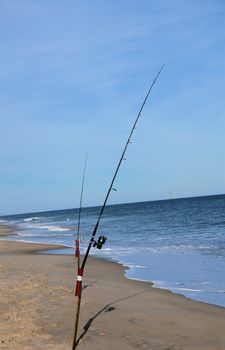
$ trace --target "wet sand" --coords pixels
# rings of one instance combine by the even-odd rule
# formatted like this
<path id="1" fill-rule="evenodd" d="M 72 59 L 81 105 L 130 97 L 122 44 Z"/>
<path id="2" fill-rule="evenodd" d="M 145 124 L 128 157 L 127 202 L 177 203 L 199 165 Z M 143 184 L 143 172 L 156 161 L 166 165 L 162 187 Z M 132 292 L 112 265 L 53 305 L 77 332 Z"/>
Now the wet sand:
<path id="1" fill-rule="evenodd" d="M 81 350 L 149 349 L 156 350 L 186 349 L 195 350 L 225 350 L 225 309 L 215 306 L 193 301 L 170 292 L 154 288 L 148 283 L 128 280 L 124 276 L 124 268 L 118 264 L 98 259 L 89 258 L 85 274 L 83 295 L 81 309 L 80 325 L 78 335 L 82 337 L 77 348 Z M 76 275 L 76 262 L 74 256 L 45 255 L 37 253 L 42 249 L 48 249 L 52 246 L 34 244 L 0 241 L 0 349 L 16 350 L 41 349 L 64 350 L 71 349 L 76 301 L 74 290 Z M 6 235 L 7 227 L 2 226 L 0 230 L 0 235 Z"/>

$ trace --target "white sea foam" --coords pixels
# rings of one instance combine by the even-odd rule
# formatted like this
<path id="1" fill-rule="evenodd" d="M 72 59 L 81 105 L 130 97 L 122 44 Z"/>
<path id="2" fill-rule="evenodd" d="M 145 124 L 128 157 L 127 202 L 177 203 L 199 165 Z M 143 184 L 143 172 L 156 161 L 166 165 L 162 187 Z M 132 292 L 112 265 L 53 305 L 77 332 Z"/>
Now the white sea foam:
<path id="1" fill-rule="evenodd" d="M 60 232 L 71 231 L 71 228 L 64 227 L 51 225 L 30 225 L 27 227 L 32 228 L 41 229 L 45 229 L 51 232 Z"/>
<path id="2" fill-rule="evenodd" d="M 157 288 L 170 290 L 176 292 L 180 291 L 186 293 L 184 292 L 195 293 L 220 293 L 225 294 L 225 292 L 224 290 L 210 289 L 192 288 L 184 287 L 175 287 L 170 285 L 164 281 L 151 281 L 154 283 L 154 287 Z M 175 285 L 180 285 L 184 283 L 182 283 L 175 283 Z"/>
<path id="3" fill-rule="evenodd" d="M 17 235 L 23 237 L 35 237 L 36 235 L 37 234 L 22 232 L 18 232 Z"/>
<path id="4" fill-rule="evenodd" d="M 138 268 L 139 269 L 144 269 L 148 267 L 144 265 L 133 264 L 135 263 L 129 263 L 129 262 L 122 265 L 129 267 L 127 268 L 132 269 Z"/>
<path id="5" fill-rule="evenodd" d="M 153 283 L 153 287 L 157 288 L 166 289 L 170 289 L 166 286 L 166 282 L 162 280 L 152 280 L 151 282 Z"/>
<path id="6" fill-rule="evenodd" d="M 28 217 L 30 218 L 26 218 L 22 221 L 27 222 L 38 220 L 41 220 L 43 218 L 39 217 Z"/>
<path id="7" fill-rule="evenodd" d="M 186 292 L 197 292 L 212 293 L 223 293 L 224 295 L 225 291 L 223 290 L 217 290 L 211 289 L 213 290 L 202 289 L 186 288 L 176 288 L 172 287 L 174 288 L 170 288 L 168 289 L 178 290 Z"/>
<path id="8" fill-rule="evenodd" d="M 206 292 L 207 290 L 200 289 L 188 288 L 182 288 L 184 287 L 180 288 L 173 287 L 171 288 L 167 288 L 169 289 L 181 291 L 192 292 Z M 216 291 L 211 291 L 214 292 Z"/>

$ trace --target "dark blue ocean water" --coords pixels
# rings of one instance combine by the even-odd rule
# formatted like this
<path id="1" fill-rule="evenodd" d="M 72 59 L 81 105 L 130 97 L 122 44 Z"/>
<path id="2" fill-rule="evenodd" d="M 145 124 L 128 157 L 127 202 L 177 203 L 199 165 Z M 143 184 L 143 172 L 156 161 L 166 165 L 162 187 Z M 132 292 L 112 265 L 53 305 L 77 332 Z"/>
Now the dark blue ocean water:
<path id="1" fill-rule="evenodd" d="M 142 280 L 153 281 L 156 287 L 165 288 L 193 299 L 220 305 L 225 307 L 225 280 L 224 276 L 225 260 L 225 195 L 135 203 L 107 206 L 98 233 L 107 236 L 107 242 L 101 251 L 92 247 L 91 254 L 97 256 L 114 260 L 128 266 L 127 277 Z M 9 239 L 14 239 L 20 241 L 61 244 L 73 248 L 76 235 L 78 210 L 65 210 L 0 217 L 0 222 L 18 226 L 17 236 L 6 237 Z M 84 208 L 82 212 L 81 231 L 82 238 L 81 251 L 85 251 L 92 231 L 99 213 L 100 207 Z M 74 249 L 63 250 L 61 252 L 73 254 Z"/>

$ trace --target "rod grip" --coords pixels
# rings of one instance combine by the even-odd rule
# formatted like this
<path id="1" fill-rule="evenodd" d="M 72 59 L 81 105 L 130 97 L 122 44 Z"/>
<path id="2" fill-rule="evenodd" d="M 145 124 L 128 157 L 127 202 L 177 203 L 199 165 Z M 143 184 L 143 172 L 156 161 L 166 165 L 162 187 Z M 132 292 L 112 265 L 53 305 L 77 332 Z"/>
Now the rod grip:
<path id="1" fill-rule="evenodd" d="M 82 268 L 78 268 L 77 283 L 76 281 L 75 296 L 76 296 L 80 298 L 81 297 L 82 287 L 83 274 L 83 270 Z"/>

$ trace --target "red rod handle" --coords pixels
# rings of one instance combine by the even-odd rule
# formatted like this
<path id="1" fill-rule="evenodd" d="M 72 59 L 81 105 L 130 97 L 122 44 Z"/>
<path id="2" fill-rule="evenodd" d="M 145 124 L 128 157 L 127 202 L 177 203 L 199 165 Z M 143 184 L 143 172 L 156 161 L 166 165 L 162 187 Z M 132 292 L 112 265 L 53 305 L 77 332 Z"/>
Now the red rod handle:
<path id="1" fill-rule="evenodd" d="M 79 297 L 80 299 L 81 295 L 82 287 L 83 274 L 83 270 L 82 268 L 78 268 L 77 282 L 76 283 L 75 296 Z"/>

